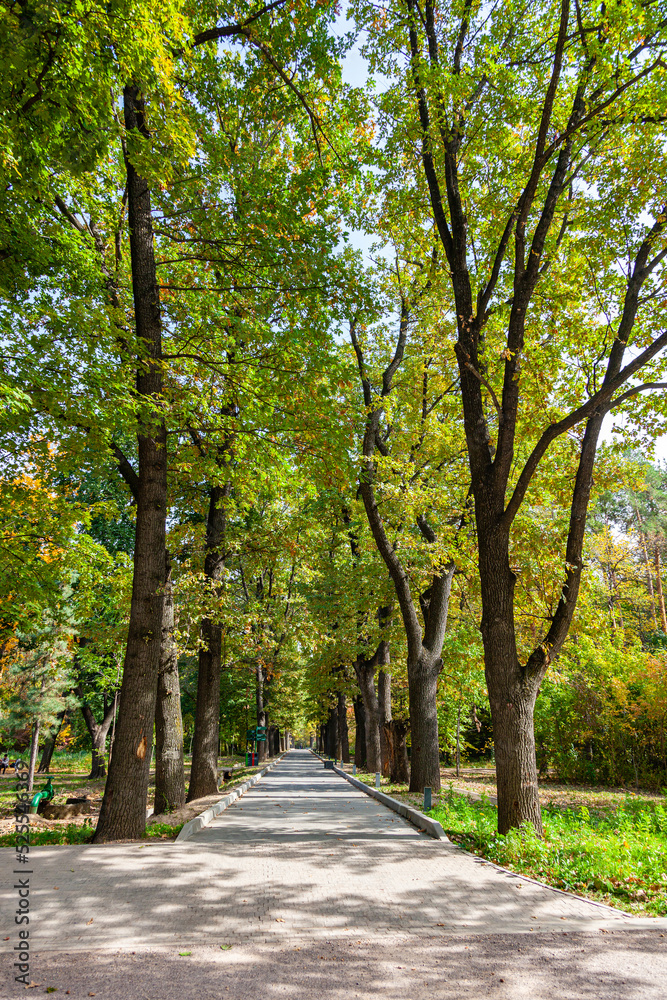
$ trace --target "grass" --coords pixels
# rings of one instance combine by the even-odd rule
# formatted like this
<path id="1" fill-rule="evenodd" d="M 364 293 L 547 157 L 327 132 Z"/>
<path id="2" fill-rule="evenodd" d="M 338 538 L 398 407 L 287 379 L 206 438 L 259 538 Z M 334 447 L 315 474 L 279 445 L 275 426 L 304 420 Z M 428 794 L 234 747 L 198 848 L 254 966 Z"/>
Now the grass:
<path id="1" fill-rule="evenodd" d="M 90 843 L 95 832 L 95 828 L 90 819 L 85 819 L 82 825 L 70 824 L 51 829 L 33 829 L 30 834 L 30 846 L 40 846 Z M 147 839 L 175 839 L 184 824 L 171 825 L 166 823 L 157 823 L 147 826 L 144 836 Z M 15 833 L 0 835 L 0 847 L 14 847 L 16 840 Z"/>
<path id="2" fill-rule="evenodd" d="M 94 825 L 88 820 L 80 825 L 74 823 L 50 829 L 33 829 L 30 833 L 30 846 L 40 846 L 89 843 L 94 833 Z M 13 847 L 16 842 L 16 834 L 12 833 L 0 835 L 0 847 Z"/>
<path id="3" fill-rule="evenodd" d="M 428 814 L 440 822 L 450 838 L 471 852 L 512 870 L 565 890 L 598 900 L 633 913 L 656 916 L 667 916 L 667 810 L 659 803 L 638 802 L 628 797 L 622 804 L 612 809 L 590 810 L 586 805 L 574 810 L 548 806 L 543 809 L 544 841 L 538 838 L 530 826 L 503 836 L 497 833 L 497 810 L 486 798 L 476 803 L 450 789 Z"/>

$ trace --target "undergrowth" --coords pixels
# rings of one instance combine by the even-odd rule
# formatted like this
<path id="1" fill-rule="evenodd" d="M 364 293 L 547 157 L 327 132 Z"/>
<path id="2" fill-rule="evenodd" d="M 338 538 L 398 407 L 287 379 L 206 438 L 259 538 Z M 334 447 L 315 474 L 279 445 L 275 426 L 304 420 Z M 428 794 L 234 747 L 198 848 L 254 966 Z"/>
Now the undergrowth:
<path id="1" fill-rule="evenodd" d="M 485 797 L 477 803 L 450 790 L 429 814 L 440 822 L 450 839 L 472 852 L 505 867 L 562 889 L 590 897 L 631 912 L 667 916 L 667 810 L 660 804 L 626 801 L 614 810 L 593 811 L 584 806 L 577 809 L 543 808 L 544 840 L 537 837 L 531 825 L 501 836 L 497 831 L 497 810 Z"/>

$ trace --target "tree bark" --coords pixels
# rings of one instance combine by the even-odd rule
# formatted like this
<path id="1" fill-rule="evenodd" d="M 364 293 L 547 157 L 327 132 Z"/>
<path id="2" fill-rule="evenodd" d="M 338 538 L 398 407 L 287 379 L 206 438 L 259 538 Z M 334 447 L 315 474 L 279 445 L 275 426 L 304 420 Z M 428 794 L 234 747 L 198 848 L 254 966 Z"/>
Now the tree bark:
<path id="1" fill-rule="evenodd" d="M 423 649 L 416 659 L 408 661 L 408 683 L 411 730 L 411 756 L 410 791 L 420 792 L 428 785 L 434 790 L 439 790 L 441 786 L 440 775 L 439 742 L 437 710 L 437 684 L 441 666 L 440 659 L 435 660 L 429 650 Z"/>
<path id="2" fill-rule="evenodd" d="M 338 696 L 337 711 L 337 739 L 336 758 L 344 763 L 350 763 L 349 739 L 348 728 L 346 698 L 344 692 L 339 692 Z"/>
<path id="3" fill-rule="evenodd" d="M 365 769 L 367 760 L 366 745 L 365 720 L 365 711 L 363 699 L 361 695 L 357 695 L 353 702 L 356 726 L 355 737 L 354 763 L 358 769 Z"/>
<path id="4" fill-rule="evenodd" d="M 327 720 L 325 727 L 325 752 L 327 756 L 336 757 L 336 749 L 338 729 L 338 717 L 337 702 L 329 708 Z"/>
<path id="5" fill-rule="evenodd" d="M 166 553 L 164 599 L 161 650 L 156 710 L 155 735 L 156 753 L 154 814 L 161 814 L 178 809 L 185 804 L 185 787 L 183 749 L 183 731 L 177 649 L 174 637 L 175 618 L 170 553 Z"/>
<path id="6" fill-rule="evenodd" d="M 190 783 L 187 798 L 188 802 L 201 797 L 215 794 L 218 789 L 218 762 L 222 636 L 221 629 L 210 617 L 202 619 L 195 722 Z M 206 550 L 204 572 L 214 591 L 220 580 L 224 567 L 226 554 L 224 550 L 226 522 L 225 500 L 230 494 L 230 485 L 212 487 L 210 491 L 205 548 Z"/>
<path id="7" fill-rule="evenodd" d="M 265 695 L 267 684 L 267 671 L 262 665 L 258 663 L 256 671 L 256 721 L 257 726 L 267 727 L 267 713 L 265 703 Z M 257 748 L 258 762 L 261 763 L 267 758 L 267 742 L 257 741 Z"/>
<path id="8" fill-rule="evenodd" d="M 355 662 L 355 671 L 359 685 L 365 714 L 365 724 L 364 728 L 366 745 L 365 754 L 365 761 L 367 769 L 370 773 L 376 773 L 381 770 L 380 712 L 378 700 L 375 688 L 374 678 L 379 648 L 371 659 L 366 659 L 360 655 Z"/>
<path id="9" fill-rule="evenodd" d="M 126 159 L 130 245 L 136 333 L 143 350 L 137 368 L 136 391 L 139 408 L 138 421 L 138 473 L 133 581 L 129 625 L 114 749 L 94 842 L 122 839 L 139 839 L 145 831 L 150 754 L 153 732 L 161 642 L 167 494 L 166 426 L 163 417 L 155 410 L 163 393 L 161 316 L 155 260 L 150 191 L 147 181 L 136 172 L 130 157 Z M 145 121 L 145 104 L 138 87 L 133 84 L 124 88 L 124 126 L 133 140 L 150 138 Z"/>
<path id="10" fill-rule="evenodd" d="M 29 794 L 33 791 L 34 778 L 39 744 L 40 722 L 38 716 L 33 723 L 31 738 L 27 785 L 27 790 Z"/>
<path id="11" fill-rule="evenodd" d="M 633 507 L 639 528 L 639 536 L 645 565 L 647 581 L 647 586 L 650 598 L 652 617 L 656 632 L 658 628 L 657 621 L 654 590 L 651 569 L 649 560 L 646 536 L 644 531 L 644 527 L 640 512 L 637 503 Z"/>
<path id="12" fill-rule="evenodd" d="M 66 715 L 67 709 L 64 709 L 58 713 L 56 727 L 55 731 L 50 735 L 44 744 L 38 770 L 38 773 L 48 774 L 57 739 L 61 729 L 63 721 Z"/>
<path id="13" fill-rule="evenodd" d="M 74 689 L 78 697 L 82 699 L 81 711 L 92 742 L 92 749 L 91 770 L 88 778 L 97 779 L 106 776 L 105 748 L 108 732 L 115 715 L 118 700 L 116 692 L 110 705 L 107 709 L 101 723 L 97 722 L 89 705 L 85 700 L 82 685 L 78 684 Z"/>
<path id="14" fill-rule="evenodd" d="M 659 549 L 656 542 L 654 559 L 656 574 L 656 589 L 661 620 L 662 630 L 667 635 L 667 615 L 665 607 L 665 602 L 661 574 L 661 562 Z"/>
<path id="15" fill-rule="evenodd" d="M 460 777 L 460 731 L 461 709 L 461 700 L 459 700 L 457 715 L 456 744 L 456 757 L 455 761 L 456 771 L 456 776 Z"/>
<path id="16" fill-rule="evenodd" d="M 378 673 L 378 697 L 380 732 L 381 750 L 381 772 L 384 777 L 390 777 L 392 764 L 390 746 L 387 741 L 386 726 L 392 720 L 391 693 L 391 675 L 381 668 Z M 389 657 L 389 648 L 387 643 L 386 655 L 388 663 Z"/>
<path id="17" fill-rule="evenodd" d="M 384 723 L 383 725 L 390 763 L 389 776 L 391 783 L 409 783 L 409 768 L 406 738 L 410 725 L 408 721 L 397 719 Z"/>

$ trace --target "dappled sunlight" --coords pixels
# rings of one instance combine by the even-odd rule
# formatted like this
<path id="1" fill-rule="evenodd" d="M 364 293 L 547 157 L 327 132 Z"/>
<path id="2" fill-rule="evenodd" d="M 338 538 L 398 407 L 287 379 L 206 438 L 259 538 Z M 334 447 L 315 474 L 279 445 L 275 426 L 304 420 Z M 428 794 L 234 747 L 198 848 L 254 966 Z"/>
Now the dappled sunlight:
<path id="1" fill-rule="evenodd" d="M 596 930 L 601 927 L 655 926 L 497 870 L 446 842 L 433 840 L 320 764 L 309 753 L 294 753 L 200 833 L 182 843 L 123 843 L 94 846 L 41 847 L 32 851 L 34 913 L 31 936 L 41 947 L 75 949 L 127 949 L 166 946 L 236 945 L 247 940 L 303 945 L 313 940 L 329 941 L 371 937 L 380 941 L 393 934 L 432 939 L 447 934 L 513 932 L 529 935 L 551 930 Z M 2 851 L 4 864 L 12 864 L 12 852 Z M 9 874 L 3 885 L 12 886 Z"/>

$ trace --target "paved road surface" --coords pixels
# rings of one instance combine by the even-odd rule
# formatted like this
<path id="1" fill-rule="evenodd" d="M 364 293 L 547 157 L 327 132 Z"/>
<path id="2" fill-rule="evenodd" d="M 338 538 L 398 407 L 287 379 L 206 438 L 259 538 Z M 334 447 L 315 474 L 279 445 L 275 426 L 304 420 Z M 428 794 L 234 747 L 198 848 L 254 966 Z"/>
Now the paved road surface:
<path id="1" fill-rule="evenodd" d="M 203 831 L 183 844 L 126 844 L 40 848 L 32 852 L 32 977 L 42 990 L 51 985 L 74 996 L 135 997 L 164 1000 L 174 997 L 291 998 L 395 997 L 403 999 L 464 997 L 543 998 L 664 998 L 667 979 L 666 923 L 634 919 L 507 875 L 445 843 L 432 840 L 327 769 L 307 751 L 294 751 Z M 8 950 L 16 943 L 12 882 L 13 852 L 2 849 L 3 936 Z M 6 996 L 17 996 L 8 963 Z"/>

